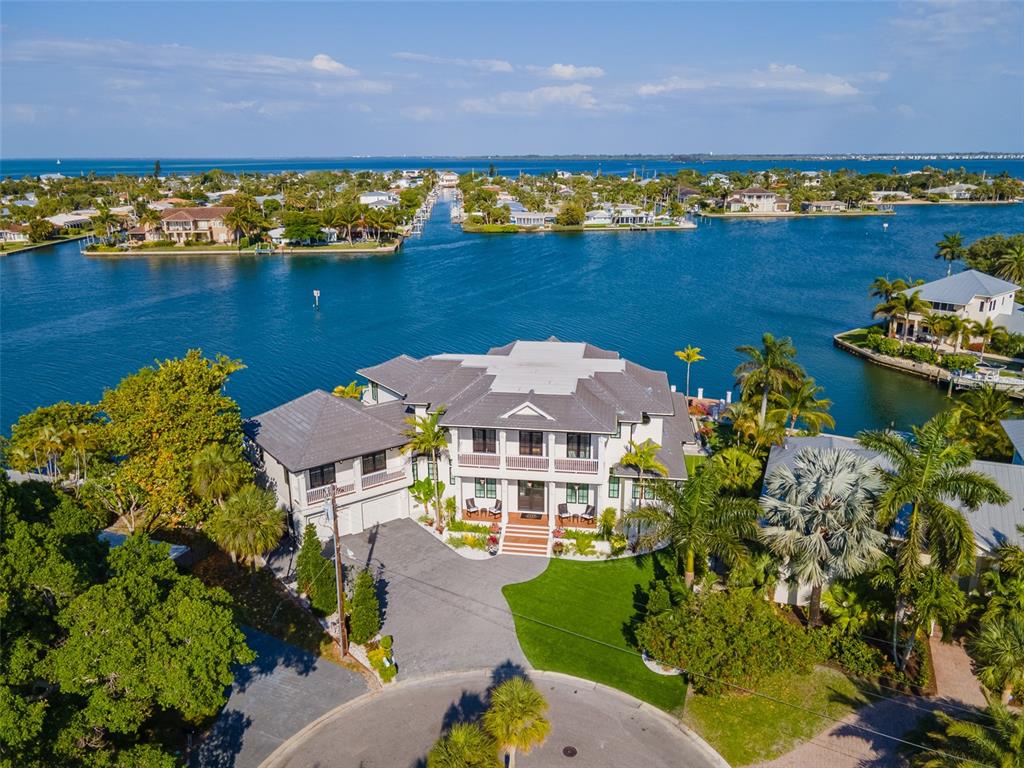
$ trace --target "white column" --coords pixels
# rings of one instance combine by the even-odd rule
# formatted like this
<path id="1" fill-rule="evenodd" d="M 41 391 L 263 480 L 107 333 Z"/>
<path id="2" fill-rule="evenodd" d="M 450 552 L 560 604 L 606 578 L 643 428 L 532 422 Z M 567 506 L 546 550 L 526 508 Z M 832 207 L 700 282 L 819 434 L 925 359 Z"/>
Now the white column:
<path id="1" fill-rule="evenodd" d="M 510 508 L 509 491 L 509 481 L 504 478 L 500 479 L 501 487 L 500 497 L 502 498 L 502 524 L 507 525 L 509 521 Z"/>
<path id="2" fill-rule="evenodd" d="M 548 521 L 549 531 L 553 530 L 555 526 L 556 514 L 557 509 L 555 501 L 555 493 L 556 483 L 553 481 L 546 482 L 545 505 Z"/>

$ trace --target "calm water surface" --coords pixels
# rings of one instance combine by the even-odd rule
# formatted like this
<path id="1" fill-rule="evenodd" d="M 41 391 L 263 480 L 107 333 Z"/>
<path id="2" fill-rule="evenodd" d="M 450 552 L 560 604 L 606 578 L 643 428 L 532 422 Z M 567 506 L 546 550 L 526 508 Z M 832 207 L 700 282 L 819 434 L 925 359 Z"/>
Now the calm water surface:
<path id="1" fill-rule="evenodd" d="M 934 244 L 947 231 L 961 231 L 967 241 L 990 233 L 1024 231 L 1023 206 L 901 206 L 884 232 L 881 218 L 703 222 L 696 232 L 465 235 L 449 224 L 447 206 L 439 204 L 423 238 L 410 240 L 396 256 L 363 258 L 315 257 L 270 258 L 198 257 L 104 260 L 83 258 L 76 242 L 0 258 L 0 419 L 4 433 L 21 412 L 62 399 L 98 400 L 105 386 L 154 359 L 180 355 L 191 347 L 241 358 L 249 367 L 231 379 L 230 392 L 251 415 L 318 387 L 329 388 L 355 378 L 354 370 L 402 353 L 479 352 L 516 338 L 586 340 L 617 351 L 643 365 L 666 370 L 681 388 L 685 371 L 672 352 L 690 343 L 701 347 L 708 360 L 693 368 L 693 385 L 720 397 L 731 385 L 738 344 L 756 343 L 763 331 L 793 336 L 800 360 L 833 399 L 838 431 L 921 422 L 943 405 L 941 392 L 926 382 L 870 366 L 832 348 L 831 334 L 866 322 L 873 305 L 866 288 L 875 276 L 937 278 L 946 271 L 933 257 Z M 322 291 L 320 311 L 312 307 L 312 290 Z"/>

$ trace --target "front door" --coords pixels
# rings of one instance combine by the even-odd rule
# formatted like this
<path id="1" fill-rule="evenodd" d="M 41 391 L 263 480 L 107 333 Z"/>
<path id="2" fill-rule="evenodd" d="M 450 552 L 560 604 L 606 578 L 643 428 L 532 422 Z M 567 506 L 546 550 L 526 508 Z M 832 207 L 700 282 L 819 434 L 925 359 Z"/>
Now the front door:
<path id="1" fill-rule="evenodd" d="M 545 502 L 545 483 L 541 481 L 518 481 L 518 511 L 533 517 L 539 517 L 546 511 Z"/>

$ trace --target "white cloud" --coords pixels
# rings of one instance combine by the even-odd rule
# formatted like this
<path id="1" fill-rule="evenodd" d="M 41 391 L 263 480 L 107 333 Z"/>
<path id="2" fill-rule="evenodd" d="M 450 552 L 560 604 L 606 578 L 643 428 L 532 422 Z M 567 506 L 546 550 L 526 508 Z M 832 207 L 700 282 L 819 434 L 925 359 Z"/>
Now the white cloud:
<path id="1" fill-rule="evenodd" d="M 636 89 L 637 94 L 644 97 L 657 96 L 676 92 L 722 90 L 743 91 L 768 91 L 802 93 L 814 96 L 839 97 L 849 97 L 858 95 L 862 92 L 851 82 L 857 78 L 840 76 L 826 73 L 818 74 L 809 72 L 796 65 L 772 63 L 767 70 L 752 70 L 745 72 L 724 73 L 716 75 L 694 74 L 687 76 L 672 76 L 656 82 L 643 84 Z"/>
<path id="2" fill-rule="evenodd" d="M 400 109 L 399 111 L 402 116 L 415 122 L 426 122 L 439 119 L 443 116 L 443 112 L 439 109 L 427 106 L 408 106 Z"/>
<path id="3" fill-rule="evenodd" d="M 554 79 L 565 80 L 577 80 L 595 78 L 599 78 L 604 76 L 605 72 L 601 67 L 593 66 L 578 66 L 571 64 L 555 63 L 548 67 L 542 67 L 532 66 L 527 68 L 541 75 Z"/>
<path id="4" fill-rule="evenodd" d="M 475 69 L 482 72 L 499 73 L 510 73 L 514 71 L 514 67 L 510 62 L 499 59 L 473 59 L 442 57 L 426 54 L 402 51 L 391 54 L 393 58 L 401 60 L 440 65 L 448 65 Z"/>
<path id="5" fill-rule="evenodd" d="M 911 105 L 905 104 L 901 104 L 896 106 L 894 110 L 897 115 L 903 118 L 907 118 L 908 119 L 916 117 L 916 111 Z"/>
<path id="6" fill-rule="evenodd" d="M 17 103 L 9 105 L 10 114 L 15 121 L 25 123 L 31 123 L 35 121 L 40 111 L 35 105 L 23 103 Z"/>
<path id="7" fill-rule="evenodd" d="M 897 36 L 894 41 L 894 50 L 913 55 L 934 55 L 936 48 L 962 50 L 979 43 L 990 44 L 995 37 L 1019 46 L 1021 23 L 1024 13 L 1019 2 L 964 2 L 960 0 L 934 0 L 926 3 L 909 3 L 901 6 L 904 15 L 891 19 L 890 23 Z"/>
<path id="8" fill-rule="evenodd" d="M 311 62 L 311 66 L 315 70 L 350 76 L 357 74 L 357 71 L 346 66 L 335 60 L 327 54 L 315 54 Z"/>
<path id="9" fill-rule="evenodd" d="M 494 114 L 512 112 L 535 113 L 546 107 L 568 107 L 591 112 L 602 108 L 593 93 L 593 88 L 585 84 L 576 83 L 562 86 L 546 86 L 527 91 L 505 91 L 494 96 L 465 100 L 460 104 L 463 110 L 469 112 Z"/>

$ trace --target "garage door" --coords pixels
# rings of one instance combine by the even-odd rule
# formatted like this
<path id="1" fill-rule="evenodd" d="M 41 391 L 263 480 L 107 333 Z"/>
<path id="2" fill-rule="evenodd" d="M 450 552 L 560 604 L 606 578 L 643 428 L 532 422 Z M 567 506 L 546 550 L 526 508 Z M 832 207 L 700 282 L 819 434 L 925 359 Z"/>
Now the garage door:
<path id="1" fill-rule="evenodd" d="M 406 516 L 406 506 L 402 493 L 394 493 L 382 497 L 366 501 L 362 505 L 363 529 L 370 528 L 375 525 Z"/>

